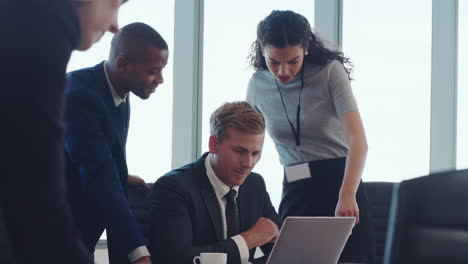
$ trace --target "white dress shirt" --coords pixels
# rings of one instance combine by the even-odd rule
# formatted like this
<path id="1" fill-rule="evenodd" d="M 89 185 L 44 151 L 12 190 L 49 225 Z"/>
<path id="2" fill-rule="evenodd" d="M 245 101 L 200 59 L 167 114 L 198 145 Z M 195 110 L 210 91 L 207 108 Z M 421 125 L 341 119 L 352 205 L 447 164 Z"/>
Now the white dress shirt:
<path id="1" fill-rule="evenodd" d="M 106 63 L 105 61 L 103 65 L 105 74 L 110 90 L 116 107 L 118 107 L 121 103 L 125 103 L 127 98 L 128 94 L 125 95 L 123 99 L 118 95 L 113 86 L 108 75 L 108 74 L 106 66 L 107 61 Z M 145 256 L 150 256 L 149 252 L 146 246 L 140 246 L 133 250 L 128 254 L 128 258 L 132 264 L 133 263 L 136 262 L 136 261 Z"/>
<path id="2" fill-rule="evenodd" d="M 231 188 L 225 184 L 217 177 L 212 168 L 210 163 L 211 153 L 205 159 L 206 172 L 217 197 L 219 202 L 222 222 L 223 236 L 224 239 L 227 239 L 227 224 L 225 214 L 226 205 L 227 201 L 224 197 L 230 190 Z M 249 251 L 245 240 L 240 234 L 235 236 L 231 237 L 237 245 L 239 251 L 242 264 L 247 264 L 249 257 Z M 233 186 L 232 189 L 237 191 L 236 199 L 238 194 L 239 186 Z"/>

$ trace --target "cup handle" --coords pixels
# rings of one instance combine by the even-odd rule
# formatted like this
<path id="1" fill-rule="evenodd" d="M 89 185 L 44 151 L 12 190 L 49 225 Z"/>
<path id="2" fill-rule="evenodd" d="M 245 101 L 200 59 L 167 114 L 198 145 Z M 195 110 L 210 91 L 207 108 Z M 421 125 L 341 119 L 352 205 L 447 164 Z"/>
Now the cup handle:
<path id="1" fill-rule="evenodd" d="M 193 263 L 196 264 L 197 264 L 196 260 L 198 259 L 200 262 L 201 264 L 200 257 L 201 256 L 196 256 L 195 258 L 194 256 Z"/>

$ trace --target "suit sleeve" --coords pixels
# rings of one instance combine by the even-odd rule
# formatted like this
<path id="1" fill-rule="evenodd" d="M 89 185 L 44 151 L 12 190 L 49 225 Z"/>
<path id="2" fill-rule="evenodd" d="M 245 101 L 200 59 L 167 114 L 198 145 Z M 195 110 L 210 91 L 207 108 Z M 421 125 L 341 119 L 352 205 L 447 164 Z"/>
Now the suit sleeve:
<path id="1" fill-rule="evenodd" d="M 67 97 L 65 116 L 66 128 L 65 147 L 72 163 L 79 168 L 79 181 L 88 206 L 92 206 L 92 209 L 105 225 L 107 230 L 112 236 L 112 244 L 116 251 L 126 255 L 136 248 L 146 244 L 141 231 L 131 210 L 118 172 L 117 165 L 112 154 L 112 150 L 103 123 L 105 116 L 104 106 L 95 95 L 86 92 L 73 86 L 84 84 L 74 79 L 72 74 L 70 78 L 70 92 Z"/>
<path id="2" fill-rule="evenodd" d="M 150 252 L 154 263 L 192 263 L 193 258 L 203 252 L 223 252 L 228 254 L 228 264 L 240 264 L 240 257 L 238 248 L 235 242 L 231 238 L 215 243 L 197 246 L 192 245 L 192 236 L 193 230 L 192 222 L 193 220 L 189 210 L 197 210 L 196 208 L 192 208 L 192 204 L 188 198 L 188 194 L 181 185 L 169 177 L 163 175 L 155 184 L 152 194 L 152 203 L 150 245 Z"/>

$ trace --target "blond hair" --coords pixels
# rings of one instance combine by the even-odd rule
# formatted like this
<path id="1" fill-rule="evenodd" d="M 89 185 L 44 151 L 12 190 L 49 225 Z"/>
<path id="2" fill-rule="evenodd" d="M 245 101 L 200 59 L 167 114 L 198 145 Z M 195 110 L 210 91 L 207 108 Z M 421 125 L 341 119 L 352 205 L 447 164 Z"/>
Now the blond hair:
<path id="1" fill-rule="evenodd" d="M 234 128 L 243 133 L 254 134 L 261 134 L 265 132 L 265 123 L 263 115 L 254 108 L 248 103 L 244 101 L 238 101 L 236 102 L 225 103 L 213 112 L 210 118 L 210 131 L 211 135 L 216 135 L 220 141 L 221 140 L 228 136 L 227 133 L 228 128 Z"/>

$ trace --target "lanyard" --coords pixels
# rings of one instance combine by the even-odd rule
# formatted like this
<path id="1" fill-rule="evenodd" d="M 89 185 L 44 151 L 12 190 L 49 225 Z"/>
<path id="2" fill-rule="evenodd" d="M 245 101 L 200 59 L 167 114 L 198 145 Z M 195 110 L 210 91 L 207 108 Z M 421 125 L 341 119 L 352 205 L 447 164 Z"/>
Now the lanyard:
<path id="1" fill-rule="evenodd" d="M 298 103 L 296 114 L 296 125 L 297 131 L 295 128 L 288 115 L 285 105 L 282 93 L 278 83 L 277 79 L 275 78 L 276 85 L 279 92 L 284 111 L 291 128 L 291 130 L 295 138 L 296 148 L 296 149 L 299 155 L 300 153 L 300 120 L 301 104 L 300 106 L 301 100 L 301 95 L 304 85 L 304 71 L 305 65 L 303 65 L 301 71 L 301 85 L 299 94 Z"/>

